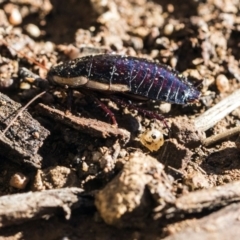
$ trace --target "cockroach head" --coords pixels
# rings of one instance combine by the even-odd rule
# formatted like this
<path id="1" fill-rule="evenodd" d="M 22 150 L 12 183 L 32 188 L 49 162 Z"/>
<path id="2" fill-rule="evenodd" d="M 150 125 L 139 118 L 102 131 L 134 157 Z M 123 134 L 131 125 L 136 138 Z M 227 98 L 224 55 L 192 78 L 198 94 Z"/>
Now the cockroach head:
<path id="1" fill-rule="evenodd" d="M 50 82 L 54 83 L 61 86 L 67 86 L 73 88 L 83 87 L 88 81 L 88 78 L 84 76 L 82 76 L 80 72 L 75 69 L 77 68 L 75 62 L 76 61 L 69 61 L 69 62 L 61 64 L 58 65 L 53 67 L 49 70 L 47 78 L 48 78 Z"/>
<path id="2" fill-rule="evenodd" d="M 194 103 L 198 101 L 201 94 L 198 90 L 193 87 L 189 88 L 184 92 L 185 97 L 184 95 L 184 100 L 185 104 L 190 104 Z"/>
<path id="3" fill-rule="evenodd" d="M 54 76 L 58 76 L 58 68 L 54 67 L 52 67 L 48 72 L 47 77 L 48 81 L 54 84 L 56 84 L 56 82 L 54 80 Z"/>

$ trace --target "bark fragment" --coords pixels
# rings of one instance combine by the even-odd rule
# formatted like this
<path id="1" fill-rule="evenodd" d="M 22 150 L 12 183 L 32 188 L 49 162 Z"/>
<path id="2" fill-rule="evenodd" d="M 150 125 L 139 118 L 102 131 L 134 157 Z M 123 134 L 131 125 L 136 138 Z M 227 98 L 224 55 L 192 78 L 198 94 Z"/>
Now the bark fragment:
<path id="1" fill-rule="evenodd" d="M 11 225 L 20 224 L 35 219 L 39 219 L 46 215 L 51 216 L 62 211 L 63 211 L 66 219 L 69 219 L 71 215 L 71 210 L 77 208 L 93 207 L 93 201 L 84 193 L 82 189 L 73 187 L 74 188 L 57 189 L 51 190 L 47 190 L 40 192 L 30 192 L 22 194 L 16 194 L 4 196 L 0 197 L 0 227 L 10 226 Z"/>
<path id="2" fill-rule="evenodd" d="M 0 132 L 0 153 L 7 158 L 20 164 L 27 163 L 35 167 L 40 167 L 41 165 L 42 157 L 38 153 L 40 147 L 42 146 L 43 142 L 49 134 L 49 131 L 42 127 L 39 122 L 32 118 L 32 117 L 27 111 L 23 111 L 20 117 L 17 119 L 6 133 L 5 135 Z M 12 100 L 4 94 L 0 93 L 0 130 L 4 130 L 8 125 L 21 108 L 20 104 Z"/>
<path id="3" fill-rule="evenodd" d="M 130 138 L 130 134 L 127 130 L 118 128 L 117 127 L 110 124 L 93 119 L 89 119 L 81 117 L 78 117 L 71 114 L 66 114 L 60 110 L 54 109 L 50 107 L 43 104 L 39 104 L 38 108 L 40 112 L 44 115 L 49 117 L 57 121 L 67 125 L 75 129 L 91 135 L 91 136 L 104 138 L 111 137 L 120 137 L 124 142 L 128 142 L 129 138 Z"/>

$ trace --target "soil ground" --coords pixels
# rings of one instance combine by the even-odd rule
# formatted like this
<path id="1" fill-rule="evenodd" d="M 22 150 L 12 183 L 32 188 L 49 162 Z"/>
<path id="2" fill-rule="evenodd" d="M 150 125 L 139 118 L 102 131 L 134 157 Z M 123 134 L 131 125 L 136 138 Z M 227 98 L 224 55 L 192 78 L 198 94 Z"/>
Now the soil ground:
<path id="1" fill-rule="evenodd" d="M 24 105 L 44 88 L 36 82 L 21 78 L 19 74 L 19 67 L 25 67 L 45 79 L 49 68 L 60 62 L 91 54 L 106 53 L 116 53 L 144 58 L 166 64 L 182 73 L 201 91 L 201 97 L 197 103 L 189 105 L 164 104 L 153 101 L 137 102 L 139 107 L 163 114 L 170 129 L 170 134 L 163 123 L 118 105 L 110 100 L 108 95 L 92 93 L 113 111 L 120 129 L 126 129 L 124 133 L 112 133 L 111 137 L 104 138 L 94 135 L 96 129 L 83 133 L 75 130 L 59 120 L 41 114 L 37 104 L 42 103 L 65 112 L 70 111 L 73 115 L 93 119 L 97 119 L 107 123 L 106 132 L 110 131 L 111 120 L 95 102 L 87 91 L 74 90 L 70 105 L 65 88 L 51 84 L 47 94 L 34 103 L 27 109 L 33 118 L 49 131 L 37 147 L 37 154 L 41 159 L 39 164 L 25 164 L 23 155 L 18 158 L 3 154 L 3 145 L 0 145 L 0 195 L 5 196 L 23 193 L 70 187 L 78 187 L 94 196 L 110 182 L 115 180 L 134 153 L 144 153 L 147 160 L 149 155 L 165 166 L 167 176 L 163 181 L 171 181 L 170 193 L 177 199 L 186 194 L 229 184 L 240 180 L 240 155 L 236 134 L 207 148 L 202 143 L 202 139 L 224 132 L 239 125 L 240 113 L 238 107 L 213 127 L 203 131 L 195 128 L 189 123 L 228 96 L 240 87 L 240 70 L 239 66 L 240 42 L 240 5 L 238 0 L 209 0 L 203 1 L 191 0 L 179 1 L 115 0 L 103 1 L 93 0 L 79 1 L 75 0 L 67 1 L 48 0 L 20 1 L 0 1 L 0 88 L 1 92 L 20 104 Z M 20 224 L 13 223 L 0 230 L 1 239 L 161 239 L 181 239 L 177 234 L 207 216 L 221 207 L 215 205 L 192 215 L 160 218 L 153 220 L 152 211 L 160 204 L 159 197 L 170 204 L 159 192 L 158 201 L 151 195 L 151 201 L 142 208 L 150 211 L 147 217 L 142 215 L 133 216 L 129 212 L 125 218 L 115 222 L 108 222 L 99 209 L 100 202 L 96 203 L 98 211 L 94 208 L 84 211 L 74 210 L 70 220 L 66 220 L 62 214 L 54 214 L 41 219 L 37 218 Z M 140 143 L 139 136 L 150 129 L 162 130 L 165 138 L 164 146 L 155 152 Z M 152 165 L 146 168 L 152 180 L 142 176 L 150 193 L 154 187 L 150 185 L 155 178 L 154 171 L 158 172 L 159 166 L 149 160 Z M 27 179 L 24 187 L 16 185 L 10 181 L 15 174 Z M 192 239 L 211 239 L 211 235 L 206 236 L 196 232 Z M 125 135 L 131 133 L 130 141 L 123 140 L 121 134 Z M 240 233 L 236 231 L 232 239 L 239 239 Z M 6 127 L 1 119 L 1 131 Z M 229 233 L 235 231 L 229 227 Z M 224 233 L 220 239 L 226 239 Z M 42 67 L 36 65 L 37 61 Z"/>

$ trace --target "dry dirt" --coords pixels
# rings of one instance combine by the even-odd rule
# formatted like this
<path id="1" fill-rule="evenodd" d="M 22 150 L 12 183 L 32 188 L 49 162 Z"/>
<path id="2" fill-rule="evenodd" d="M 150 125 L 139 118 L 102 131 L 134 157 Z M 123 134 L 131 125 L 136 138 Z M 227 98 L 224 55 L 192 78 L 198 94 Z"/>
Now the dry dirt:
<path id="1" fill-rule="evenodd" d="M 47 93 L 29 106 L 26 113 L 19 117 L 0 139 L 0 232 L 1 239 L 157 239 L 214 239 L 239 239 L 240 233 L 234 213 L 239 217 L 239 207 L 240 195 L 236 186 L 232 183 L 240 180 L 240 153 L 237 134 L 224 139 L 207 147 L 203 144 L 204 139 L 231 129 L 239 125 L 240 113 L 238 107 L 213 127 L 207 130 L 196 129 L 193 123 L 195 119 L 240 87 L 240 5 L 239 0 L 188 0 L 182 1 L 113 0 L 105 1 L 91 0 L 79 1 L 19 0 L 17 1 L 0 1 L 0 88 L 1 96 L 0 131 L 4 130 L 19 109 L 18 103 L 24 105 L 41 91 L 48 89 Z M 75 90 L 70 94 L 68 89 L 48 83 L 45 79 L 48 69 L 58 63 L 86 55 L 112 52 L 154 60 L 168 65 L 182 73 L 201 91 L 202 95 L 197 103 L 185 106 L 165 104 L 153 101 L 136 102 L 137 107 L 162 114 L 170 130 L 166 129 L 164 123 L 118 104 L 110 99 L 108 95 Z M 4 197 L 27 193 L 46 192 L 46 206 L 36 202 L 35 214 L 22 217 L 20 213 L 13 214 L 10 221 L 11 206 Z M 62 202 L 50 207 L 47 202 L 48 190 L 70 188 L 82 188 L 86 197 L 86 207 L 75 206 L 69 199 L 70 219 L 66 219 L 67 211 Z M 158 149 L 162 142 L 153 143 L 142 145 L 143 139 L 150 130 L 158 137 L 161 131 L 165 139 L 163 146 Z M 95 96 L 110 108 L 117 120 L 118 127 L 112 127 L 110 117 L 106 115 L 96 102 Z M 38 80 L 28 77 L 21 77 L 19 71 L 20 67 L 25 67 L 39 76 Z M 180 206 L 181 199 L 189 194 L 189 199 L 194 199 L 195 193 L 202 195 L 192 205 Z M 219 185 L 223 187 L 221 195 L 217 195 Z M 222 220 L 222 225 L 215 222 L 218 217 Z M 51 207 L 58 210 L 62 207 L 63 211 L 51 211 Z M 40 208 L 47 208 L 46 212 L 41 212 Z M 194 231 L 197 227 L 202 231 Z M 208 199 L 213 194 L 215 198 Z"/>

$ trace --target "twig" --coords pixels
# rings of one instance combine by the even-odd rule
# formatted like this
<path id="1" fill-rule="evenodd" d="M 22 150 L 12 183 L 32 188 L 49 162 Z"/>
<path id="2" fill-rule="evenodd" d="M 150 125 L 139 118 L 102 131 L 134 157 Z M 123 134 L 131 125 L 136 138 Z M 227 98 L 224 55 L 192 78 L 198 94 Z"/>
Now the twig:
<path id="1" fill-rule="evenodd" d="M 9 195 L 0 197 L 0 227 L 8 226 L 18 224 L 35 219 L 39 219 L 45 215 L 53 215 L 57 213 L 61 209 L 65 214 L 65 218 L 68 219 L 70 218 L 72 209 L 89 207 L 94 208 L 93 200 L 88 194 L 88 196 L 84 193 L 82 189 L 78 188 L 67 188 L 63 189 L 46 190 L 39 192 L 31 192 L 20 194 Z"/>
<path id="2" fill-rule="evenodd" d="M 217 134 L 207 138 L 203 141 L 203 145 L 207 147 L 220 141 L 222 141 L 226 139 L 236 135 L 240 133 L 240 126 L 236 126 L 238 127 L 233 128 L 222 133 Z"/>
<path id="3" fill-rule="evenodd" d="M 199 213 L 205 210 L 211 210 L 228 205 L 234 202 L 240 202 L 240 181 L 236 181 L 222 186 L 212 187 L 214 188 L 200 190 L 186 194 L 176 199 L 175 205 L 165 209 L 161 212 L 161 207 L 159 212 L 158 208 L 155 208 L 156 215 L 155 216 L 156 219 L 163 216 L 169 215 L 169 217 L 175 217 L 180 216 L 183 214 L 187 215 L 190 214 Z"/>
<path id="4" fill-rule="evenodd" d="M 240 106 L 240 100 L 239 102 L 240 96 L 240 88 L 233 93 L 229 96 L 221 101 L 198 117 L 194 120 L 195 128 L 201 131 L 205 131 L 212 127 L 218 122 L 234 110 Z"/>
<path id="5" fill-rule="evenodd" d="M 171 225 L 166 227 L 166 232 L 173 233 L 170 235 L 162 240 L 182 240 L 189 239 L 193 240 L 206 239 L 216 239 L 221 240 L 228 239 L 235 240 L 239 239 L 240 234 L 239 223 L 240 207 L 240 203 L 234 203 L 232 204 L 204 217 L 199 219 L 195 218 L 191 220 L 188 220 L 186 224 L 180 223 L 173 226 Z M 178 229 L 179 231 L 174 230 Z"/>
<path id="6" fill-rule="evenodd" d="M 66 125 L 70 126 L 70 127 L 88 134 L 91 134 L 92 136 L 104 138 L 111 137 L 119 137 L 126 143 L 129 141 L 130 137 L 130 132 L 124 129 L 118 128 L 116 126 L 94 119 L 92 119 L 75 116 L 71 114 L 66 114 L 60 110 L 54 109 L 49 106 L 40 103 L 38 106 L 38 111 L 42 114 L 51 118 Z"/>

